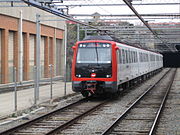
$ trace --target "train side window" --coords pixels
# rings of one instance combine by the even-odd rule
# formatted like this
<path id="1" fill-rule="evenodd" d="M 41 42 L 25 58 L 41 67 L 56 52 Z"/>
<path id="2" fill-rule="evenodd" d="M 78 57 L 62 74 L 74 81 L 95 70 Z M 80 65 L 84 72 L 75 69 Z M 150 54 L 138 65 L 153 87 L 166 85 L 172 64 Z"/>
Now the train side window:
<path id="1" fill-rule="evenodd" d="M 134 60 L 134 51 L 132 51 L 132 63 L 136 62 Z"/>
<path id="2" fill-rule="evenodd" d="M 129 63 L 128 60 L 128 53 L 126 49 L 125 51 L 126 61 L 125 59 L 126 62 L 124 63 Z"/>
<path id="3" fill-rule="evenodd" d="M 121 64 L 122 62 L 122 54 L 120 49 L 119 51 L 119 60 Z"/>
<path id="4" fill-rule="evenodd" d="M 143 62 L 143 53 L 139 54 L 141 55 L 141 62 Z"/>
<path id="5" fill-rule="evenodd" d="M 128 60 L 130 64 L 131 62 L 131 53 L 128 49 Z"/>
<path id="6" fill-rule="evenodd" d="M 125 58 L 126 60 L 125 55 L 125 51 L 126 50 L 122 49 L 122 54 L 123 64 L 125 64 Z"/>
<path id="7" fill-rule="evenodd" d="M 128 60 L 130 64 L 131 62 L 131 51 L 128 50 L 128 57 L 129 59 Z"/>
<path id="8" fill-rule="evenodd" d="M 134 52 L 134 63 L 136 63 L 136 52 Z"/>
<path id="9" fill-rule="evenodd" d="M 131 51 L 131 58 L 133 64 L 134 62 L 134 58 L 133 51 Z"/>
<path id="10" fill-rule="evenodd" d="M 143 62 L 147 61 L 146 60 L 145 53 L 143 53 Z"/>
<path id="11" fill-rule="evenodd" d="M 132 63 L 134 63 L 134 51 L 132 51 Z"/>
<path id="12" fill-rule="evenodd" d="M 151 53 L 150 58 L 150 60 L 153 61 L 153 55 Z"/>
<path id="13" fill-rule="evenodd" d="M 142 61 L 142 53 L 139 53 L 140 61 L 141 63 Z"/>

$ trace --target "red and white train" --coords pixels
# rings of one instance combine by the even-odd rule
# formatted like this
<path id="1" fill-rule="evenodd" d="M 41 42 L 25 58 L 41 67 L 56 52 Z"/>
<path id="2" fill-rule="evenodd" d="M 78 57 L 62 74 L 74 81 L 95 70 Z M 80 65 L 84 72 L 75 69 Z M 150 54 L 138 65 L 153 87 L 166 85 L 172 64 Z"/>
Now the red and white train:
<path id="1" fill-rule="evenodd" d="M 72 87 L 73 91 L 77 92 L 81 92 L 83 96 L 87 97 L 91 94 L 116 93 L 121 89 L 125 87 L 131 83 L 134 83 L 148 76 L 159 69 L 163 68 L 163 57 L 161 54 L 125 44 L 116 42 L 109 39 L 105 37 L 94 37 L 94 36 L 82 41 L 77 42 L 73 48 L 74 51 L 72 67 Z"/>

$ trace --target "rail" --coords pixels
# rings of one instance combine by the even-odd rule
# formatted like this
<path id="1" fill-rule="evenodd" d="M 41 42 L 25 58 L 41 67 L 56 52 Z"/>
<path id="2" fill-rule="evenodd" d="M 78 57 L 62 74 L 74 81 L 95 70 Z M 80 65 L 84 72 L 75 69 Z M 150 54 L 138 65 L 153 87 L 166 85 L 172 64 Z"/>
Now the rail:
<path id="1" fill-rule="evenodd" d="M 19 125 L 7 130 L 0 133 L 2 135 L 19 133 L 28 134 L 40 133 L 41 134 L 50 134 L 60 131 L 76 122 L 78 120 L 91 113 L 99 108 L 105 104 L 108 103 L 109 100 L 105 100 L 98 102 L 94 102 L 92 105 L 92 102 L 88 102 L 89 98 L 85 98 L 83 99 L 78 101 L 59 109 L 57 109 L 47 114 L 43 115 L 39 117 Z M 68 117 L 63 117 L 63 113 L 67 116 Z M 33 127 L 35 130 L 34 132 L 32 129 Z M 77 108 L 82 108 L 78 110 Z M 84 109 L 83 107 L 84 104 Z M 73 114 L 70 113 L 72 112 Z"/>
<path id="2" fill-rule="evenodd" d="M 171 69 L 167 71 L 156 83 L 148 88 L 138 99 L 134 101 L 134 103 L 127 108 L 114 122 L 107 128 L 106 129 L 101 135 L 106 135 L 112 132 L 112 131 L 118 124 L 132 109 L 137 103 L 139 103 L 140 100 L 148 94 L 146 93 L 148 93 L 154 88 L 155 88 L 158 83 L 171 71 Z M 173 82 L 175 74 L 176 74 L 176 70 L 173 75 L 170 83 L 166 93 L 164 97 L 159 110 L 158 111 L 157 116 L 156 116 L 152 126 L 149 132 L 149 135 L 151 135 L 154 131 L 156 127 L 156 125 L 158 120 L 163 107 L 167 96 Z"/>

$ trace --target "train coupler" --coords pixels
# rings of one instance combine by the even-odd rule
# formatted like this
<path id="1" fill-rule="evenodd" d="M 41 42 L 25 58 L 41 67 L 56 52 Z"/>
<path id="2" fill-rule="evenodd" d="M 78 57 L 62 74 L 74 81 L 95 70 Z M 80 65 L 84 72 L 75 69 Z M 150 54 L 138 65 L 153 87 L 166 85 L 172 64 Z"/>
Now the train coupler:
<path id="1" fill-rule="evenodd" d="M 86 89 L 85 90 L 89 91 L 94 94 L 95 94 L 97 83 L 98 82 L 86 82 Z"/>

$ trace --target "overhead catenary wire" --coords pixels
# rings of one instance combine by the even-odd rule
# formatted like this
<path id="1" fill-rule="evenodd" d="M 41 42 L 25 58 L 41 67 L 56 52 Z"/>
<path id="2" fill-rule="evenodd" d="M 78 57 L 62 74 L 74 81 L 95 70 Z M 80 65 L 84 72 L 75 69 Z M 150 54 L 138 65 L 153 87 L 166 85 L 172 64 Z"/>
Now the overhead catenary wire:
<path id="1" fill-rule="evenodd" d="M 159 39 L 161 42 L 162 40 L 162 44 L 163 42 L 169 49 L 173 51 L 167 44 L 169 44 L 165 41 L 161 39 L 163 38 L 160 38 L 156 32 L 152 30 L 148 23 L 148 22 L 145 21 L 141 16 L 135 9 L 132 5 L 128 0 L 123 0 L 127 5 L 134 13 L 142 22 L 153 34 L 154 36 L 155 34 L 155 37 Z"/>
<path id="2" fill-rule="evenodd" d="M 80 24 L 87 26 L 94 29 L 97 29 L 97 31 L 104 31 L 99 27 L 93 26 L 89 24 L 76 19 L 72 18 L 72 16 L 64 14 L 54 7 L 47 6 L 45 3 L 39 3 L 38 1 L 30 0 L 21 0 L 26 3 L 27 3 L 27 4 L 38 8 L 53 14 L 59 16 L 63 18 L 74 22 Z M 168 45 L 169 43 L 161 38 L 162 37 L 159 37 L 157 33 L 152 29 L 151 30 L 147 27 L 153 34 L 155 37 L 155 38 L 160 40 L 160 41 L 171 49 L 169 45 Z M 146 22 L 148 26 L 148 24 L 146 21 L 145 24 Z M 92 2 L 91 4 L 93 4 Z"/>
<path id="3" fill-rule="evenodd" d="M 96 28 L 94 29 L 101 30 L 99 28 L 88 24 L 72 18 L 71 16 L 63 14 L 63 13 L 55 9 L 53 9 L 47 6 L 43 5 L 40 3 L 33 0 L 21 0 L 23 1 L 27 4 L 38 8 L 53 14 L 68 20 L 76 23 L 91 27 L 92 28 Z"/>

